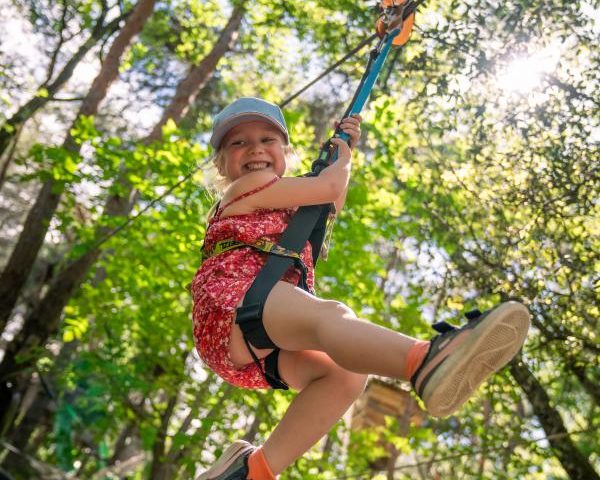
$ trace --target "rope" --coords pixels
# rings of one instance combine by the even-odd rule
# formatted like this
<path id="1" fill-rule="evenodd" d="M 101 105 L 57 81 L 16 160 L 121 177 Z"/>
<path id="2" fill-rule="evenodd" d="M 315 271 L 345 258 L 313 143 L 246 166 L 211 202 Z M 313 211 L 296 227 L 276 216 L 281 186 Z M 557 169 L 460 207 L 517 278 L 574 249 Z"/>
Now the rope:
<path id="1" fill-rule="evenodd" d="M 163 193 L 163 194 L 149 202 L 146 206 L 135 215 L 127 218 L 125 222 L 114 229 L 94 243 L 86 252 L 92 251 L 98 248 L 127 227 L 140 217 L 151 208 L 188 180 L 196 173 L 208 164 L 208 159 L 200 164 L 189 173 Z"/>
<path id="2" fill-rule="evenodd" d="M 330 73 L 343 63 L 349 58 L 359 51 L 365 46 L 372 42 L 377 36 L 377 34 L 373 34 L 368 38 L 364 40 L 351 50 L 343 57 L 329 67 L 313 80 L 307 84 L 295 93 L 290 96 L 284 100 L 279 104 L 280 108 L 284 107 L 301 94 Z"/>

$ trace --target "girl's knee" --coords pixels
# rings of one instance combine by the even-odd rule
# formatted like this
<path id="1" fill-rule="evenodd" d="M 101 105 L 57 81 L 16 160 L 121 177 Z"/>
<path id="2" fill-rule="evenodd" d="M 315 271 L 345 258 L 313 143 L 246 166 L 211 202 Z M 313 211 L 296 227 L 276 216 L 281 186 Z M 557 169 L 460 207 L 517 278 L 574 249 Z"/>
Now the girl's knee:
<path id="1" fill-rule="evenodd" d="M 368 378 L 368 375 L 351 372 L 347 372 L 350 374 L 347 380 L 347 391 L 349 396 L 353 398 L 358 398 L 365 390 Z"/>
<path id="2" fill-rule="evenodd" d="M 349 371 L 336 365 L 335 372 L 332 372 L 332 376 L 334 376 L 339 386 L 339 394 L 344 397 L 354 399 L 361 395 L 365 389 L 368 377 L 367 375 Z"/>
<path id="3" fill-rule="evenodd" d="M 356 314 L 354 312 L 350 307 L 343 303 L 338 301 L 332 300 L 323 300 L 322 304 L 323 303 L 322 307 L 329 315 L 348 318 L 356 318 Z"/>
<path id="4" fill-rule="evenodd" d="M 318 351 L 308 351 L 296 352 L 282 351 L 280 355 L 279 364 L 280 373 L 286 382 L 293 388 L 300 391 L 315 381 L 324 381 L 335 384 L 337 394 L 346 399 L 356 399 L 364 390 L 368 376 L 346 370 L 333 361 L 326 353 Z"/>
<path id="5" fill-rule="evenodd" d="M 353 372 L 345 369 L 336 363 L 327 355 L 321 352 L 315 352 L 319 357 L 320 368 L 319 375 L 312 378 L 314 380 L 324 380 L 335 385 L 336 393 L 340 398 L 355 400 L 364 391 L 368 377 L 367 375 Z"/>

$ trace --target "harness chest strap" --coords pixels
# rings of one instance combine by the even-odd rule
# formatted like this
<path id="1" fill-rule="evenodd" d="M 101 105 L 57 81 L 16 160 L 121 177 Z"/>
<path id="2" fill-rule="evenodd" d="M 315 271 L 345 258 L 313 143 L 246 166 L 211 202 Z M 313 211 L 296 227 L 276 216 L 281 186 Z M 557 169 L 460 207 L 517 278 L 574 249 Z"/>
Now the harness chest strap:
<path id="1" fill-rule="evenodd" d="M 299 253 L 281 246 L 265 238 L 259 238 L 255 243 L 251 244 L 239 241 L 233 238 L 228 238 L 215 243 L 214 247 L 210 249 L 205 246 L 201 247 L 201 263 L 210 258 L 226 252 L 240 248 L 249 247 L 267 254 L 293 259 L 296 265 L 301 272 L 303 284 L 306 283 L 308 270 Z M 184 287 L 191 292 L 191 282 Z"/>
<path id="2" fill-rule="evenodd" d="M 216 242 L 212 249 L 202 248 L 202 262 L 211 257 L 233 250 L 241 248 L 248 247 L 266 254 L 270 257 L 272 256 L 289 259 L 300 271 L 301 277 L 299 286 L 305 290 L 310 291 L 307 281 L 308 279 L 308 269 L 303 261 L 299 252 L 286 248 L 263 237 L 252 243 L 247 243 L 239 241 L 233 238 L 226 239 Z"/>

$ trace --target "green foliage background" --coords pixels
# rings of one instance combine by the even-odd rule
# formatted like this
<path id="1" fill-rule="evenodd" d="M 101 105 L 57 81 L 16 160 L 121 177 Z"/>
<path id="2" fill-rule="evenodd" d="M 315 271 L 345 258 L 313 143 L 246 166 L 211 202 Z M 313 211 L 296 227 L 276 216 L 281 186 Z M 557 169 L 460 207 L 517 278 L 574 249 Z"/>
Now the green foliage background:
<path id="1" fill-rule="evenodd" d="M 457 318 L 471 307 L 484 309 L 513 296 L 523 300 L 533 313 L 533 327 L 521 359 L 540 382 L 578 450 L 599 472 L 598 417 L 599 237 L 598 6 L 582 2 L 429 1 L 420 11 L 413 37 L 382 76 L 363 115 L 363 139 L 357 151 L 347 206 L 337 221 L 329 261 L 318 264 L 318 293 L 344 302 L 368 320 L 416 337 L 428 337 L 432 321 Z M 22 138 L 8 183 L 31 192 L 47 177 L 59 181 L 66 191 L 41 258 L 52 261 L 56 270 L 94 245 L 98 225 L 117 226 L 125 219 L 102 216 L 104 201 L 123 186 L 114 181 L 125 167 L 129 183 L 140 192 L 133 216 L 198 166 L 197 173 L 105 244 L 101 258 L 63 312 L 60 332 L 47 344 L 33 352 L 39 377 L 47 383 L 35 408 L 45 411 L 16 464 L 26 470 L 10 472 L 18 479 L 37 474 L 28 457 L 75 478 L 189 478 L 208 465 L 231 441 L 249 434 L 260 444 L 284 412 L 293 393 L 241 391 L 227 386 L 202 366 L 193 351 L 190 297 L 185 287 L 198 267 L 206 215 L 215 198 L 206 139 L 212 115 L 237 96 L 256 95 L 280 102 L 372 31 L 376 10 L 364 2 L 268 2 L 250 0 L 240 37 L 178 125 L 169 122 L 160 141 L 147 146 L 133 127 L 109 114 L 110 103 L 95 117 L 82 117 L 71 134 L 86 148 L 75 158 L 52 142 L 40 142 L 31 134 Z M 394 418 L 382 431 L 351 432 L 343 421 L 318 445 L 282 475 L 282 479 L 323 478 L 455 478 L 534 479 L 569 478 L 539 420 L 540 412 L 507 369 L 496 375 L 458 415 L 442 420 L 430 418 L 403 437 Z M 186 67 L 199 62 L 211 49 L 233 8 L 228 2 L 183 0 L 160 3 L 121 66 L 121 82 L 144 86 L 152 104 L 164 108 Z M 350 97 L 368 55 L 363 52 L 285 109 L 294 143 L 305 170 Z M 531 90 L 520 94 L 499 89 L 497 75 L 516 57 L 549 47 L 561 50 L 557 65 Z M 48 38 L 57 35 L 49 2 L 14 2 Z M 380 437 L 402 452 L 393 476 L 373 470 L 371 462 L 381 449 Z M 76 28 L 90 29 L 97 2 L 69 2 Z M 1 98 L 8 98 L 19 89 L 14 63 L 0 69 Z M 120 477 L 110 466 L 139 453 L 141 460 Z M 70 102 L 57 107 L 64 119 L 74 107 Z M 8 101 L 3 120 L 17 106 Z M 140 92 L 130 91 L 132 105 Z"/>

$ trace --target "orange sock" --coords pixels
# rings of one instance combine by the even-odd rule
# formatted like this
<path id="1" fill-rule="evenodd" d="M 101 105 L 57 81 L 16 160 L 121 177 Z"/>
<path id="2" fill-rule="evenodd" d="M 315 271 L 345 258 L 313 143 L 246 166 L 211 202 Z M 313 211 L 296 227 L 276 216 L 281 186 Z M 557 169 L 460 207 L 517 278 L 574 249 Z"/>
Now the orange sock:
<path id="1" fill-rule="evenodd" d="M 249 456 L 248 461 L 248 468 L 249 472 L 247 478 L 249 480 L 275 480 L 275 477 L 268 464 L 265 458 L 262 448 L 258 448 Z"/>
<path id="2" fill-rule="evenodd" d="M 411 347 L 407 355 L 405 367 L 405 378 L 409 381 L 415 372 L 421 364 L 427 353 L 429 349 L 430 343 L 429 341 L 421 341 L 417 340 Z"/>

